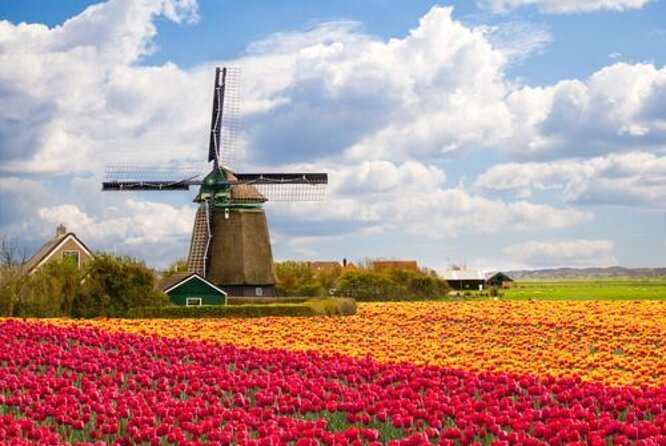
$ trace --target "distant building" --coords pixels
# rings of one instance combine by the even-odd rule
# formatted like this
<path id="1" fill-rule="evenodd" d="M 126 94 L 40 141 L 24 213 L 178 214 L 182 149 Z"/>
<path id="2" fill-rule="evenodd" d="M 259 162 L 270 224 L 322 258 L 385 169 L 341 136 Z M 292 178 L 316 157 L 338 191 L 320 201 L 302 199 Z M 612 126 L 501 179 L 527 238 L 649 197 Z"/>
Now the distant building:
<path id="1" fill-rule="evenodd" d="M 451 289 L 461 291 L 484 290 L 486 279 L 484 272 L 480 270 L 464 270 L 447 270 L 442 274 L 442 278 L 447 281 Z"/>
<path id="2" fill-rule="evenodd" d="M 481 270 L 454 269 L 445 271 L 441 277 L 448 282 L 450 287 L 454 290 L 463 291 L 470 290 L 482 290 L 488 287 L 509 288 L 513 287 L 513 279 L 501 272 L 494 272 L 490 274 L 486 274 Z"/>
<path id="3" fill-rule="evenodd" d="M 227 297 L 226 292 L 196 273 L 180 272 L 182 273 L 176 273 L 162 280 L 158 285 L 159 289 L 167 295 L 172 303 L 179 305 L 191 306 L 210 305 L 225 305 Z"/>
<path id="4" fill-rule="evenodd" d="M 61 224 L 56 229 L 56 233 L 55 237 L 47 242 L 36 251 L 23 265 L 23 271 L 27 274 L 33 274 L 49 261 L 70 258 L 80 267 L 86 262 L 94 257 L 93 253 L 89 250 L 83 242 L 72 232 L 68 232 L 65 226 Z"/>
<path id="5" fill-rule="evenodd" d="M 372 262 L 372 270 L 377 273 L 386 272 L 392 270 L 406 270 L 416 272 L 418 272 L 418 266 L 416 261 L 408 260 L 409 261 L 401 260 L 378 260 Z"/>
<path id="6" fill-rule="evenodd" d="M 350 262 L 348 262 L 346 258 L 343 258 L 341 273 L 344 273 L 350 271 L 357 270 L 358 268 L 354 263 Z"/>
<path id="7" fill-rule="evenodd" d="M 512 288 L 514 280 L 505 274 L 501 272 L 496 272 L 488 275 L 486 282 L 487 286 L 491 286 L 493 287 L 505 289 Z"/>

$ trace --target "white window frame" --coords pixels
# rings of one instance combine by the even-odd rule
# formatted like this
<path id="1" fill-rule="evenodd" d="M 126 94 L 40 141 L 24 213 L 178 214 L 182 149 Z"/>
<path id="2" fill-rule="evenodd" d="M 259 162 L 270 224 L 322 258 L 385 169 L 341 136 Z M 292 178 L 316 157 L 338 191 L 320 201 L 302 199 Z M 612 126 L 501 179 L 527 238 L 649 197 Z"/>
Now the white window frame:
<path id="1" fill-rule="evenodd" d="M 64 259 L 66 258 L 66 254 L 71 253 L 76 253 L 77 255 L 77 268 L 80 268 L 81 264 L 81 252 L 77 250 L 63 250 L 61 253 L 61 258 Z"/>
<path id="2" fill-rule="evenodd" d="M 203 304 L 203 299 L 199 297 L 187 297 L 186 300 L 186 306 L 202 306 Z M 189 303 L 192 301 L 197 301 L 199 302 L 195 304 L 193 303 Z"/>

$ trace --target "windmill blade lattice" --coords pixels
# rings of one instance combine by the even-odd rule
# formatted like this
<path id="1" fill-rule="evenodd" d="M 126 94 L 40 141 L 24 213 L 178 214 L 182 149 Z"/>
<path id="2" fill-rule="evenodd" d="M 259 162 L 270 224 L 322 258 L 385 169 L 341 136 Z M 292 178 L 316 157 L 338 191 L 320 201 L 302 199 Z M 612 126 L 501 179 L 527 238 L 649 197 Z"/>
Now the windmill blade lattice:
<path id="1" fill-rule="evenodd" d="M 110 165 L 105 168 L 104 178 L 102 184 L 102 190 L 188 190 L 190 185 L 195 185 L 200 184 L 201 170 L 197 168 L 169 167 L 154 167 L 138 166 Z"/>
<path id="2" fill-rule="evenodd" d="M 237 180 L 233 187 L 236 188 L 254 188 L 269 201 L 319 201 L 323 199 L 328 181 L 328 175 L 325 173 L 235 173 Z"/>
<path id="3" fill-rule="evenodd" d="M 240 69 L 236 67 L 225 67 L 216 71 L 213 99 L 213 105 L 211 123 L 211 132 L 209 144 L 209 161 L 217 160 L 218 164 L 229 165 L 235 161 L 237 154 L 237 147 L 236 142 L 240 126 Z"/>

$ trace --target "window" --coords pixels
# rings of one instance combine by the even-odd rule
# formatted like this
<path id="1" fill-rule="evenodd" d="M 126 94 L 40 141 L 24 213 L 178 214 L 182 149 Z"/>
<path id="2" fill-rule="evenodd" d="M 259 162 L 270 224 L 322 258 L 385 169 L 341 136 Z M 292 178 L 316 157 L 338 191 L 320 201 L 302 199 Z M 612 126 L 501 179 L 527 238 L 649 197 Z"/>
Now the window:
<path id="1" fill-rule="evenodd" d="M 255 290 L 255 295 L 258 296 L 263 296 L 263 288 L 260 287 L 256 287 Z"/>
<path id="2" fill-rule="evenodd" d="M 79 268 L 80 266 L 80 255 L 79 251 L 63 251 L 62 254 L 62 258 L 65 259 L 72 259 Z"/>
<path id="3" fill-rule="evenodd" d="M 186 298 L 186 306 L 201 306 L 202 304 L 202 298 L 194 297 L 188 297 L 190 298 Z"/>

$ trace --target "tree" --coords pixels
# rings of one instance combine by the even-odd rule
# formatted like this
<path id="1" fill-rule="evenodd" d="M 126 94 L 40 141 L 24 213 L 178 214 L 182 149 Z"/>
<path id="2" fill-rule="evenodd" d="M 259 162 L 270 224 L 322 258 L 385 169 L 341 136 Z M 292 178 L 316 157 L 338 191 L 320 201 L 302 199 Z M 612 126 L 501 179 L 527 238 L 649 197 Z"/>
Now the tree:
<path id="1" fill-rule="evenodd" d="M 299 291 L 306 291 L 307 289 L 298 289 L 304 285 L 314 281 L 314 274 L 307 262 L 291 261 L 275 262 L 275 272 L 277 281 L 276 285 L 278 296 L 300 296 Z"/>
<path id="2" fill-rule="evenodd" d="M 0 267 L 17 267 L 23 264 L 28 259 L 28 252 L 25 246 L 20 244 L 17 239 L 3 237 L 0 241 Z"/>
<path id="3" fill-rule="evenodd" d="M 187 259 L 179 259 L 174 262 L 170 264 L 164 272 L 163 276 L 166 278 L 171 276 L 177 273 L 188 272 L 188 263 Z"/>
<path id="4" fill-rule="evenodd" d="M 142 262 L 126 257 L 116 257 L 106 254 L 102 254 L 97 256 L 87 264 L 84 283 L 79 294 L 75 297 L 72 308 L 72 316 L 77 317 L 93 317 L 98 316 L 121 317 L 125 315 L 130 308 L 145 306 L 162 305 L 168 303 L 168 298 L 156 288 L 153 274 Z"/>
<path id="5" fill-rule="evenodd" d="M 19 306 L 27 288 L 27 277 L 21 270 L 19 266 L 5 266 L 0 266 L 0 315 L 12 317 L 16 315 L 16 309 Z"/>
<path id="6" fill-rule="evenodd" d="M 71 315 L 74 298 L 79 292 L 81 287 L 82 275 L 76 261 L 70 258 L 65 258 L 56 260 L 51 260 L 33 274 L 24 278 L 26 284 L 15 313 L 20 316 L 43 317 L 54 317 Z"/>

